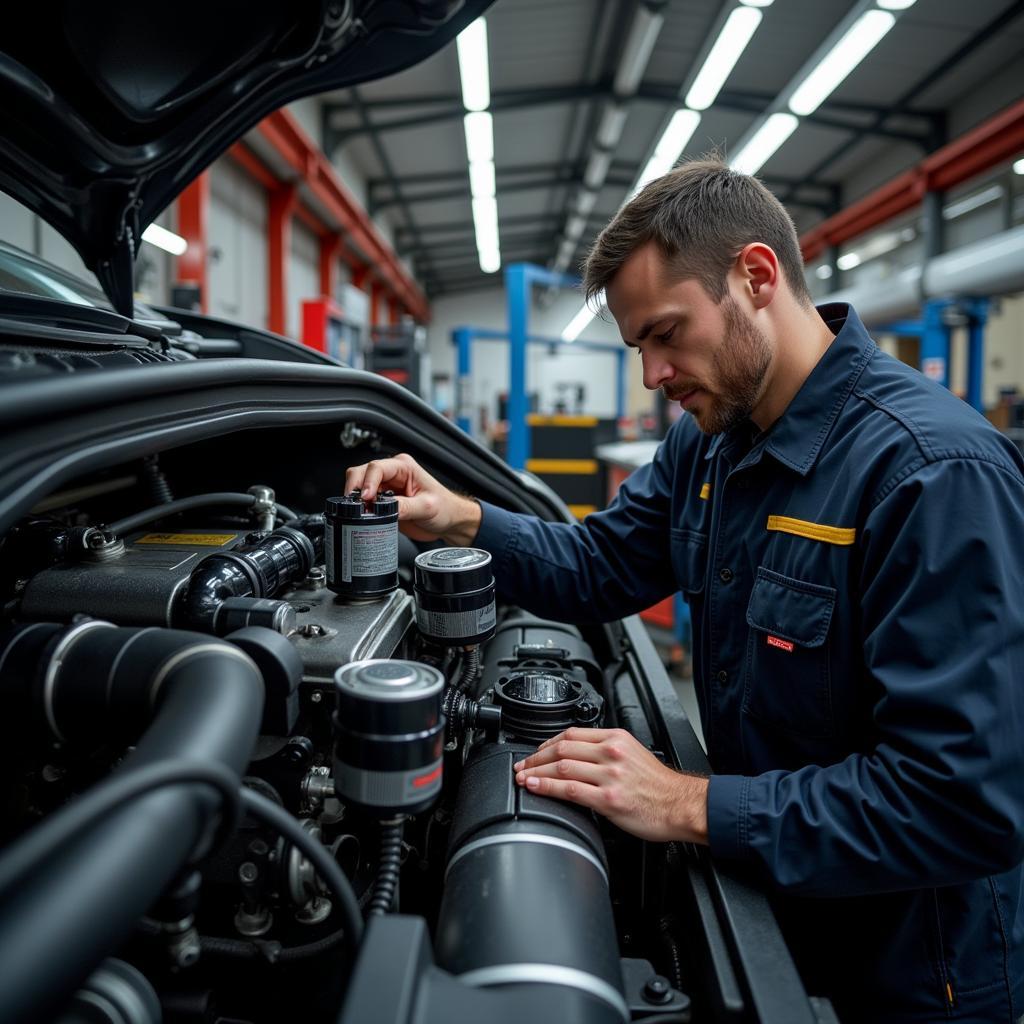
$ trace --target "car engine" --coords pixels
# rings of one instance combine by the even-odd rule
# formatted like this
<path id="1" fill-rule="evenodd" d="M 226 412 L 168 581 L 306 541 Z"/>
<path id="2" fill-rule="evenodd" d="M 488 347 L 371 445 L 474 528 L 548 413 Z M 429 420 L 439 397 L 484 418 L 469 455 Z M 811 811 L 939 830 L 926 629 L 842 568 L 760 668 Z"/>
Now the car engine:
<path id="1" fill-rule="evenodd" d="M 577 626 L 545 621 L 504 602 L 487 551 L 414 543 L 399 533 L 394 495 L 336 495 L 282 467 L 283 489 L 262 482 L 175 498 L 167 480 L 205 481 L 211 450 L 198 446 L 167 454 L 168 474 L 154 454 L 80 478 L 35 505 L 5 536 L 0 547 L 0 675 L 3 830 L 0 852 L 0 1019 L 116 1022 L 410 1021 L 506 1021 L 751 1020 L 752 992 L 736 983 L 737 953 L 725 947 L 699 853 L 681 846 L 643 843 L 579 808 L 516 787 L 512 764 L 570 726 L 625 727 L 664 758 L 634 639 L 621 624 Z M 376 453 L 356 449 L 351 465 Z M 231 482 L 254 461 L 241 459 Z"/>

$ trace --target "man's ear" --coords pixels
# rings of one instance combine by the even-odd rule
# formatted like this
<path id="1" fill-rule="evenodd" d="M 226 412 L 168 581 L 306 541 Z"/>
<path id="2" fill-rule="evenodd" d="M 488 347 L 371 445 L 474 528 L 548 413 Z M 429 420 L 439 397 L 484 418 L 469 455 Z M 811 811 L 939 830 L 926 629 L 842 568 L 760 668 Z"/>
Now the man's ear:
<path id="1" fill-rule="evenodd" d="M 733 271 L 738 283 L 755 309 L 763 309 L 772 302 L 781 284 L 782 273 L 777 256 L 772 248 L 763 243 L 753 242 L 745 246 L 737 256 L 734 264 Z"/>

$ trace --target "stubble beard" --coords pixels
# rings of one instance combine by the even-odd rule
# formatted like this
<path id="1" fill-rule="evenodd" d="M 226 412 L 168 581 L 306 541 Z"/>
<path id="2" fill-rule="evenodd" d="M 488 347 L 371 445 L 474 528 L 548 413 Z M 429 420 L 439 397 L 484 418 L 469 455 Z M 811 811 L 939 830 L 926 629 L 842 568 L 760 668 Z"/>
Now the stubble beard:
<path id="1" fill-rule="evenodd" d="M 704 392 L 700 406 L 691 412 L 703 433 L 711 435 L 726 432 L 749 417 L 764 393 L 767 373 L 771 363 L 771 350 L 766 336 L 743 312 L 730 295 L 722 300 L 725 335 L 724 343 L 716 350 L 712 363 L 713 379 L 707 382 L 695 382 L 686 388 L 676 387 L 665 396 L 674 401 L 697 386 Z"/>

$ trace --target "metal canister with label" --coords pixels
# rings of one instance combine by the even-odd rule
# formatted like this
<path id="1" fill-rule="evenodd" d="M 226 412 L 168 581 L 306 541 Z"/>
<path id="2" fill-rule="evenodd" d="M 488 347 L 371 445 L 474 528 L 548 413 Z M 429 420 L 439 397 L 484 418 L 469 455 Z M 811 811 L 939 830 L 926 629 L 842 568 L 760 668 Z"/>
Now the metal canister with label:
<path id="1" fill-rule="evenodd" d="M 414 590 L 418 628 L 424 639 L 448 647 L 463 647 L 479 645 L 494 635 L 496 621 L 495 592 L 491 555 L 482 549 L 451 547 L 431 550 L 418 555 L 415 560 Z"/>
<path id="2" fill-rule="evenodd" d="M 346 496 L 327 498 L 325 512 L 325 556 L 328 587 L 341 597 L 358 600 L 377 599 L 389 593 L 398 586 L 398 502 L 391 491 L 380 492 L 367 506 L 357 489 Z"/>

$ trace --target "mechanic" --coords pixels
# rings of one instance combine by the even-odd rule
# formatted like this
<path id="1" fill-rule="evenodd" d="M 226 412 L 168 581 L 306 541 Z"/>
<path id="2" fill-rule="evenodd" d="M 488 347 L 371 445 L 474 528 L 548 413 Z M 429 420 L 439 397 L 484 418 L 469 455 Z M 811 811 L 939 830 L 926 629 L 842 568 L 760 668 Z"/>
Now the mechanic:
<path id="1" fill-rule="evenodd" d="M 716 859 L 742 863 L 769 886 L 786 937 L 809 990 L 830 996 L 842 1021 L 1018 1021 L 1024 1014 L 1024 923 L 1021 863 L 1024 847 L 1024 464 L 1016 448 L 964 402 L 878 349 L 851 307 L 835 304 L 815 309 L 806 288 L 796 231 L 784 208 L 757 180 L 707 160 L 687 163 L 645 187 L 604 229 L 586 260 L 587 298 L 603 290 L 626 345 L 639 352 L 645 385 L 685 408 L 650 463 L 627 479 L 611 506 L 577 524 L 551 524 L 449 492 L 405 454 L 348 470 L 346 488 L 395 488 L 406 534 L 489 549 L 504 597 L 536 614 L 574 622 L 606 621 L 637 612 L 680 588 L 690 604 L 694 627 L 694 677 L 713 775 L 708 779 L 673 772 L 624 730 L 570 729 L 515 766 L 519 783 L 540 794 L 575 801 L 643 839 L 707 843 Z"/>

